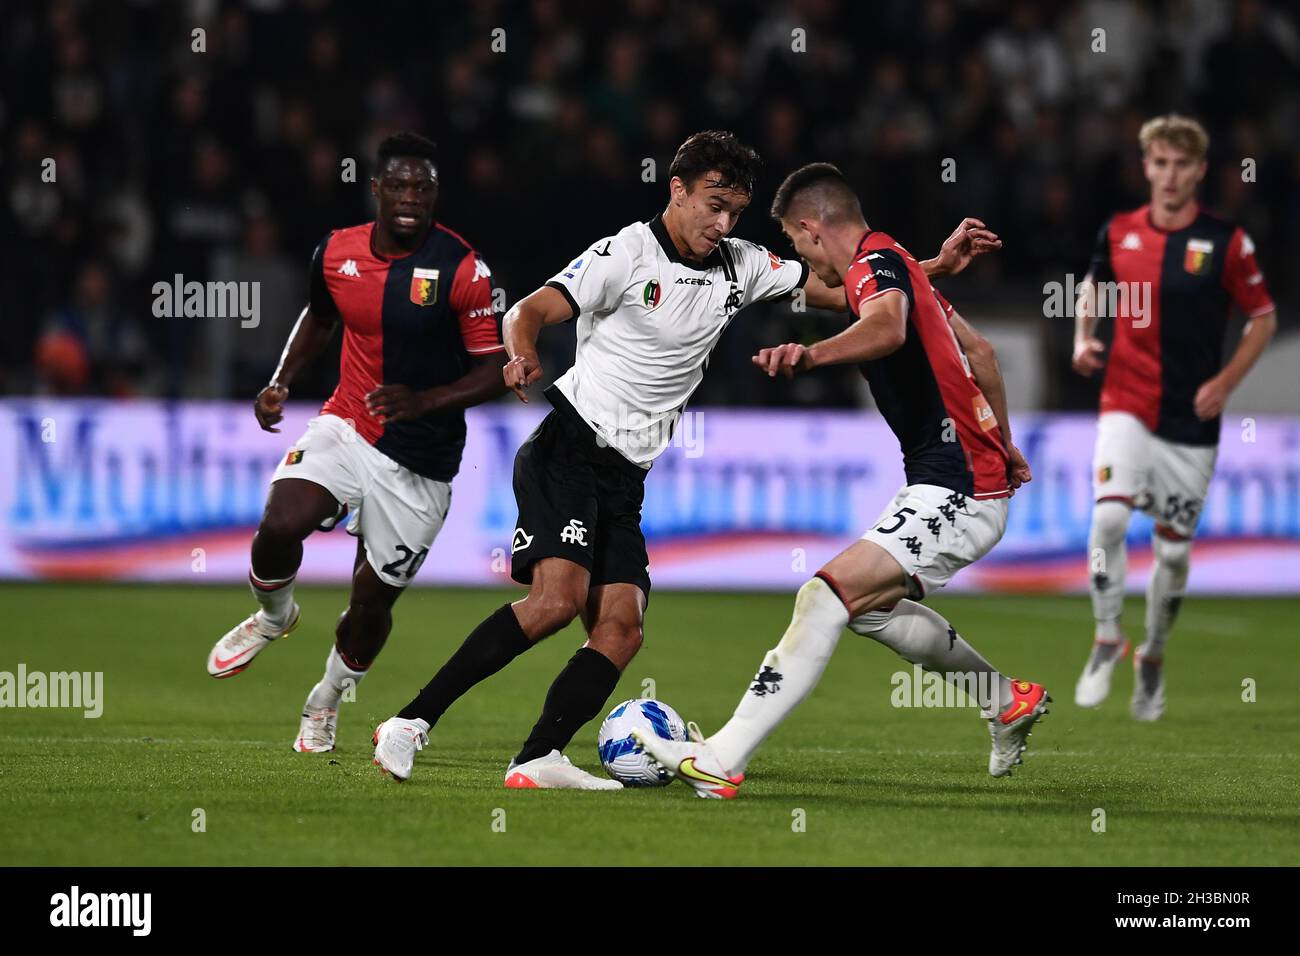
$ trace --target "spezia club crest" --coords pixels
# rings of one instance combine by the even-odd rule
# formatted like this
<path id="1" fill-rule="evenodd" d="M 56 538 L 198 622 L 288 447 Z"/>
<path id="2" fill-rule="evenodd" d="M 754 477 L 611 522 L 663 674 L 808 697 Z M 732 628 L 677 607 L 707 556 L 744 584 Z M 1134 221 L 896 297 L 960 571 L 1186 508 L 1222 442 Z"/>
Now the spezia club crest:
<path id="1" fill-rule="evenodd" d="M 651 310 L 657 307 L 660 302 L 661 296 L 661 288 L 660 283 L 656 280 L 651 280 L 646 283 L 643 292 L 643 303 L 646 309 Z"/>
<path id="2" fill-rule="evenodd" d="M 410 294 L 410 299 L 415 305 L 426 306 L 432 305 L 437 301 L 439 277 L 439 269 L 417 268 L 413 272 Z"/>

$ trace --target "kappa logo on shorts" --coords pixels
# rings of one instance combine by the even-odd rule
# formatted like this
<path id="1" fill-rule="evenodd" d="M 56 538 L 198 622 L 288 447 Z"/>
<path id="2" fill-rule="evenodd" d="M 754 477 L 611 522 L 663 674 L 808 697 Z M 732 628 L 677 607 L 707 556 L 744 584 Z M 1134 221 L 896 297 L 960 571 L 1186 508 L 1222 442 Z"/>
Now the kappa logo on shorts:
<path id="1" fill-rule="evenodd" d="M 562 530 L 560 536 L 562 543 L 574 543 L 584 547 L 588 544 L 585 537 L 586 529 L 583 522 L 576 518 L 570 520 L 569 524 Z"/>
<path id="2" fill-rule="evenodd" d="M 285 465 L 294 465 L 300 463 L 303 459 L 305 452 L 304 450 L 292 449 L 287 453 L 285 460 Z"/>
<path id="3" fill-rule="evenodd" d="M 529 547 L 533 540 L 533 536 L 528 535 L 522 528 L 516 528 L 512 540 L 512 554 L 525 549 Z"/>

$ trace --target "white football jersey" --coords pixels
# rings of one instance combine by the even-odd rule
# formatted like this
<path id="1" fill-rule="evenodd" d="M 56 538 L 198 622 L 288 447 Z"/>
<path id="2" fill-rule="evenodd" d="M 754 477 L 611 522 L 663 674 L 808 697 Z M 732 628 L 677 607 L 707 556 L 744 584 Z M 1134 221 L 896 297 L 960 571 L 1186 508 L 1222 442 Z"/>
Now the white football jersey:
<path id="1" fill-rule="evenodd" d="M 596 432 L 599 439 L 646 469 L 668 445 L 683 408 L 701 381 L 711 351 L 735 313 L 751 303 L 787 295 L 807 281 L 807 264 L 778 257 L 757 244 L 726 237 L 703 264 L 681 258 L 659 217 L 648 223 L 635 223 L 594 244 L 545 284 L 564 293 L 577 319 L 576 354 L 573 366 L 555 384 Z"/>

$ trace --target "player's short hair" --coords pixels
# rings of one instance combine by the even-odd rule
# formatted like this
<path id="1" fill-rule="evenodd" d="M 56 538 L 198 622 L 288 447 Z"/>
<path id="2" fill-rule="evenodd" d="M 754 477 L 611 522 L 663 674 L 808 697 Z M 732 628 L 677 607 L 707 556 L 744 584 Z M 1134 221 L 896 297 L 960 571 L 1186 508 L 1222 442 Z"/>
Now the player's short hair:
<path id="1" fill-rule="evenodd" d="M 678 176 L 690 188 L 698 178 L 711 171 L 719 172 L 721 179 L 712 185 L 744 191 L 752 196 L 761 166 L 761 161 L 756 151 L 738 140 L 734 134 L 728 131 L 710 130 L 692 134 L 678 149 L 669 168 L 669 177 Z"/>
<path id="2" fill-rule="evenodd" d="M 859 199 L 840 170 L 832 164 L 820 162 L 806 165 L 789 174 L 777 189 L 770 211 L 773 218 L 780 221 L 788 217 L 801 218 L 806 215 L 829 224 L 863 221 L 863 215 Z"/>
<path id="3" fill-rule="evenodd" d="M 437 160 L 437 146 L 432 140 L 411 131 L 403 131 L 387 136 L 379 145 L 377 154 L 378 164 L 376 168 L 381 175 L 389 160 L 396 157 L 428 159 L 436 168 Z"/>
<path id="4" fill-rule="evenodd" d="M 1208 150 L 1209 138 L 1205 128 L 1195 119 L 1178 114 L 1170 114 L 1152 118 L 1143 124 L 1139 133 L 1139 142 L 1145 155 L 1153 141 L 1162 141 L 1177 149 L 1188 153 L 1198 160 L 1204 158 Z"/>

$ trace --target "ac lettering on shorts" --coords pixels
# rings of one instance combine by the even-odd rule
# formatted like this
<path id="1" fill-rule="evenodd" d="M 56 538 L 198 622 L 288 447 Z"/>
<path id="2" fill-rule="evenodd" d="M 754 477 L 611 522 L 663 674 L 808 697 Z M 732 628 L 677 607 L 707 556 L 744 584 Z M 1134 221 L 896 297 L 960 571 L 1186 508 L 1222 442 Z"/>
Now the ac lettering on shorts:
<path id="1" fill-rule="evenodd" d="M 560 538 L 562 543 L 571 543 L 586 547 L 587 543 L 585 536 L 587 530 L 581 520 L 575 518 L 570 520 L 567 526 L 561 530 Z"/>

